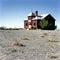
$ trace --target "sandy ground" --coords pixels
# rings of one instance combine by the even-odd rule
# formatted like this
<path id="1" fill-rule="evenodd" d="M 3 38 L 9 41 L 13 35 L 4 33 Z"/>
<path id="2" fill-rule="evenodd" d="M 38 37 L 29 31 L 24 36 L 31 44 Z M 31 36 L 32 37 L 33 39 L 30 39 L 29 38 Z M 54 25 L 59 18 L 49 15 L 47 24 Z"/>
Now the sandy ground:
<path id="1" fill-rule="evenodd" d="M 12 31 L 8 30 L 0 30 L 0 60 L 60 60 L 60 30 L 53 30 L 55 31 L 52 30 L 48 30 L 50 31 L 46 30 L 10 30 Z"/>

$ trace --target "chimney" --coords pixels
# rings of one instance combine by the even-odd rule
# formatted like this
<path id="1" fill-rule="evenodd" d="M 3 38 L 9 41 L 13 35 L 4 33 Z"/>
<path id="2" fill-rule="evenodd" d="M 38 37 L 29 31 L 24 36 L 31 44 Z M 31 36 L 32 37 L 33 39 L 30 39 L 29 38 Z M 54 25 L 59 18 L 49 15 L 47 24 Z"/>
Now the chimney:
<path id="1" fill-rule="evenodd" d="M 35 16 L 38 16 L 38 11 L 35 11 Z"/>

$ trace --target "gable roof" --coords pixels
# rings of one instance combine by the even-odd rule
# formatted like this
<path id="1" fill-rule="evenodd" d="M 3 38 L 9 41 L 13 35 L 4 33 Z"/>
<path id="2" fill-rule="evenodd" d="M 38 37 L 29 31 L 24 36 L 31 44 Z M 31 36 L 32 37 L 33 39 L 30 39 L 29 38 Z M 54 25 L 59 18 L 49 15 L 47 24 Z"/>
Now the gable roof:
<path id="1" fill-rule="evenodd" d="M 31 20 L 36 20 L 43 19 L 50 15 L 53 19 L 54 19 L 51 15 L 52 14 L 43 14 L 36 16 Z M 27 15 L 30 16 L 31 16 L 31 17 L 35 15 L 33 14 L 35 13 L 31 12 Z M 24 19 L 27 20 L 28 20 L 28 18 Z"/>
<path id="2" fill-rule="evenodd" d="M 43 14 L 39 16 L 37 16 L 31 20 L 42 19 L 43 19 L 49 15 L 50 14 Z"/>
<path id="3" fill-rule="evenodd" d="M 41 14 L 40 17 L 41 15 L 41 19 L 42 19 L 48 16 L 50 14 Z"/>

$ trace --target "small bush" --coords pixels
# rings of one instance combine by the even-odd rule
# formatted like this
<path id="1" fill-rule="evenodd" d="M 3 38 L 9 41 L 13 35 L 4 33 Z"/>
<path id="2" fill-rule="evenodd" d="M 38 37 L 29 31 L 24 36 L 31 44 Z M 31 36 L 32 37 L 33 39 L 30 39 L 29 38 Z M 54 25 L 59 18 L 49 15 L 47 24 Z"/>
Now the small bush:
<path id="1" fill-rule="evenodd" d="M 0 30 L 6 30 L 6 27 L 2 26 L 1 25 Z"/>
<path id="2" fill-rule="evenodd" d="M 57 58 L 58 57 L 57 54 L 53 53 L 49 53 L 48 56 L 50 58 Z"/>
<path id="3" fill-rule="evenodd" d="M 29 40 L 29 38 L 25 36 L 24 36 L 20 39 L 25 40 Z"/>
<path id="4" fill-rule="evenodd" d="M 42 34 L 46 36 L 47 34 L 48 33 L 44 33 Z"/>
<path id="5" fill-rule="evenodd" d="M 48 35 L 46 34 L 48 33 L 42 33 L 41 37 L 43 38 Z"/>
<path id="6" fill-rule="evenodd" d="M 18 41 L 14 41 L 12 44 L 15 46 L 26 46 L 24 45 Z"/>
<path id="7" fill-rule="evenodd" d="M 46 36 L 42 35 L 41 37 L 44 38 Z"/>
<path id="8" fill-rule="evenodd" d="M 48 41 L 51 42 L 59 42 L 54 38 L 48 38 Z"/>
<path id="9" fill-rule="evenodd" d="M 60 46 L 60 42 L 59 42 L 55 44 L 58 46 Z"/>
<path id="10" fill-rule="evenodd" d="M 17 50 L 13 48 L 5 48 L 5 53 L 8 54 L 15 52 L 17 52 Z"/>

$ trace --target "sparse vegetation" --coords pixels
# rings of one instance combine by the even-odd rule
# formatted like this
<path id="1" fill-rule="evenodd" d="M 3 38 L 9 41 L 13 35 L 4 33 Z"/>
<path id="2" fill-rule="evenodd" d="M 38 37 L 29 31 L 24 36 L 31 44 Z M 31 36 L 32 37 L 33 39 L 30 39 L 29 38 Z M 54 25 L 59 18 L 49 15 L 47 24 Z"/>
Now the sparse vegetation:
<path id="1" fill-rule="evenodd" d="M 1 25 L 0 30 L 19 30 L 20 28 L 7 28 L 3 26 L 2 27 Z M 23 28 L 21 28 L 21 29 L 22 29 Z"/>
<path id="2" fill-rule="evenodd" d="M 46 36 L 42 35 L 41 37 L 44 38 Z"/>
<path id="3" fill-rule="evenodd" d="M 42 33 L 41 37 L 43 38 L 48 35 L 46 34 L 48 33 Z"/>
<path id="4" fill-rule="evenodd" d="M 15 52 L 17 52 L 17 50 L 13 48 L 5 48 L 5 54 L 9 54 Z"/>
<path id="5" fill-rule="evenodd" d="M 42 34 L 46 36 L 47 34 L 48 33 L 44 33 Z"/>
<path id="6" fill-rule="evenodd" d="M 55 44 L 58 46 L 60 46 L 60 42 L 59 42 Z"/>
<path id="7" fill-rule="evenodd" d="M 15 46 L 26 46 L 24 45 L 18 41 L 13 41 L 12 45 Z"/>
<path id="8" fill-rule="evenodd" d="M 50 58 L 57 58 L 58 57 L 57 54 L 53 53 L 49 53 L 48 56 Z"/>
<path id="9" fill-rule="evenodd" d="M 22 40 L 29 40 L 29 38 L 25 36 L 21 37 Z"/>
<path id="10" fill-rule="evenodd" d="M 50 31 L 46 30 L 48 31 L 44 30 L 27 30 L 29 31 L 25 30 L 11 30 L 13 31 L 9 30 L 0 30 L 1 31 L 3 32 L 0 32 L 0 60 L 5 60 L 3 59 L 8 60 L 9 59 L 10 60 L 14 60 L 15 59 L 19 60 L 23 59 L 24 60 L 26 57 L 26 60 L 32 60 L 30 59 L 34 60 L 37 56 L 38 57 L 37 60 L 40 60 L 38 59 L 43 60 L 43 59 L 46 60 L 52 60 L 50 59 L 55 60 L 56 60 L 60 59 L 60 49 L 59 51 L 60 47 L 60 32 L 59 34 L 60 31 L 55 30 L 57 31 L 51 30 L 52 31 L 48 30 Z M 38 52 L 38 56 L 37 54 Z M 32 55 L 32 59 L 31 57 Z M 11 58 L 13 59 L 10 59 Z"/>
<path id="11" fill-rule="evenodd" d="M 51 37 L 47 39 L 49 40 L 47 41 L 52 42 L 59 42 L 54 38 Z"/>

